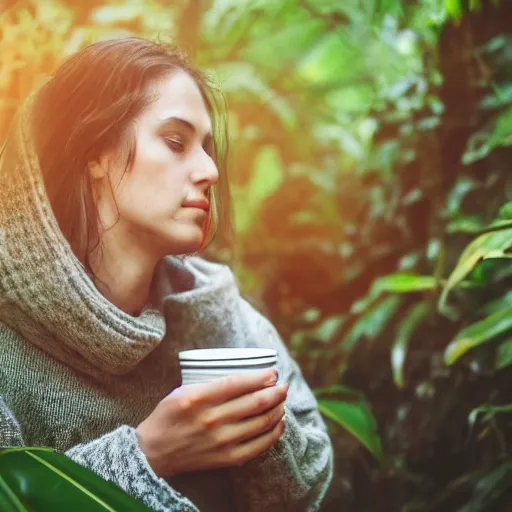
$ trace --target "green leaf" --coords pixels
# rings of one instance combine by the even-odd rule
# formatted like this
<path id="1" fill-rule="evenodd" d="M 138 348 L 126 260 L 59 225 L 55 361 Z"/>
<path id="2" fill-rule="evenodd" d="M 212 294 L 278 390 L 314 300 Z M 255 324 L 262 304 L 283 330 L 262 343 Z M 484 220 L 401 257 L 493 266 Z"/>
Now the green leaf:
<path id="1" fill-rule="evenodd" d="M 468 245 L 461 255 L 444 288 L 439 300 L 438 307 L 439 311 L 450 317 L 450 311 L 447 305 L 447 299 L 450 292 L 471 272 L 478 262 L 493 254 L 497 251 L 504 251 L 512 247 L 512 229 L 508 228 L 498 230 L 486 233 L 478 237 Z"/>
<path id="2" fill-rule="evenodd" d="M 68 510 L 94 512 L 115 512 L 123 510 L 144 511 L 150 510 L 143 504 L 134 499 L 112 483 L 108 482 L 89 470 L 77 464 L 66 456 L 44 448 L 30 448 L 5 449 L 0 451 L 0 502 L 14 503 L 17 507 L 12 510 L 44 511 L 49 510 Z M 20 509 L 20 502 L 25 507 Z"/>
<path id="3" fill-rule="evenodd" d="M 481 320 L 461 330 L 450 344 L 446 348 L 444 354 L 444 360 L 446 364 L 450 365 L 457 361 L 460 357 L 471 349 L 496 337 L 512 329 L 512 307 L 508 307 Z"/>
<path id="4" fill-rule="evenodd" d="M 446 232 L 450 234 L 459 232 L 477 235 L 481 233 L 485 229 L 485 225 L 479 217 L 474 215 L 460 215 L 459 217 L 449 222 L 446 226 Z"/>
<path id="5" fill-rule="evenodd" d="M 228 62 L 219 67 L 216 71 L 220 76 L 222 80 L 223 92 L 244 101 L 251 101 L 271 109 L 279 118 L 285 127 L 291 129 L 295 128 L 296 118 L 296 113 L 290 104 L 287 98 L 278 94 L 272 87 L 265 82 L 264 78 L 252 62 Z"/>
<path id="6" fill-rule="evenodd" d="M 500 311 L 505 308 L 512 306 L 512 290 L 506 293 L 502 296 L 486 303 L 480 308 L 478 309 L 477 314 L 480 318 Z"/>
<path id="7" fill-rule="evenodd" d="M 478 415 L 484 413 L 486 414 L 488 418 L 496 413 L 507 412 L 512 412 L 512 404 L 500 405 L 496 405 L 485 404 L 473 409 L 468 416 L 468 422 L 471 428 L 475 423 Z"/>
<path id="8" fill-rule="evenodd" d="M 0 475 L 0 510 L 7 512 L 30 512 L 19 499 L 14 492 Z"/>
<path id="9" fill-rule="evenodd" d="M 304 55 L 298 65 L 297 71 L 301 79 L 313 85 L 330 83 L 353 77 L 353 70 L 338 64 L 341 62 L 353 62 L 355 67 L 359 67 L 357 59 L 359 51 L 346 40 L 346 35 L 338 31 L 329 31 L 320 37 L 311 50 Z"/>
<path id="10" fill-rule="evenodd" d="M 372 413 L 366 402 L 353 403 L 336 400 L 318 400 L 320 412 L 344 428 L 359 440 L 378 460 L 382 460 L 382 450 L 380 438 L 377 433 L 376 422 Z"/>
<path id="11" fill-rule="evenodd" d="M 400 303 L 400 298 L 396 296 L 389 296 L 376 304 L 363 315 L 359 317 L 339 346 L 348 350 L 363 336 L 373 339 L 378 335 L 387 324 L 390 319 L 396 311 Z"/>
<path id="12" fill-rule="evenodd" d="M 122 5 L 107 5 L 93 9 L 90 20 L 97 24 L 113 24 L 121 22 L 131 21 L 143 15 L 143 8 L 142 4 L 126 4 Z"/>
<path id="13" fill-rule="evenodd" d="M 378 296 L 381 292 L 400 293 L 410 293 L 435 289 L 437 285 L 435 276 L 425 276 L 403 273 L 396 273 L 380 277 L 376 280 L 372 286 L 371 293 L 372 296 Z"/>
<path id="14" fill-rule="evenodd" d="M 490 252 L 483 258 L 484 260 L 491 259 L 510 259 L 512 258 L 512 254 L 511 253 L 507 253 L 502 250 L 495 250 Z"/>
<path id="15" fill-rule="evenodd" d="M 507 339 L 499 344 L 496 355 L 496 368 L 500 370 L 512 364 L 512 339 Z"/>
<path id="16" fill-rule="evenodd" d="M 488 144 L 491 149 L 498 146 L 508 146 L 512 144 L 512 107 L 505 111 L 500 114 L 497 119 L 492 133 L 488 140 Z"/>
<path id="17" fill-rule="evenodd" d="M 398 18 L 404 14 L 404 12 L 401 0 L 378 0 L 375 2 L 375 6 L 374 10 L 375 14 L 381 17 L 386 15 L 396 17 Z"/>
<path id="18" fill-rule="evenodd" d="M 512 220 L 512 201 L 509 201 L 500 207 L 498 214 L 498 219 L 503 220 Z"/>
<path id="19" fill-rule="evenodd" d="M 474 180 L 466 176 L 460 176 L 455 184 L 451 189 L 446 200 L 446 212 L 451 218 L 460 212 L 463 200 L 467 195 L 470 192 L 478 188 L 479 184 Z"/>
<path id="20" fill-rule="evenodd" d="M 398 388 L 403 388 L 405 384 L 404 381 L 403 368 L 409 343 L 413 333 L 429 312 L 428 303 L 422 302 L 411 307 L 406 314 L 398 329 L 397 336 L 391 350 L 391 363 L 393 374 L 393 379 Z"/>
<path id="21" fill-rule="evenodd" d="M 458 20 L 462 17 L 463 11 L 461 0 L 445 0 L 445 10 L 450 17 L 456 19 L 454 20 Z"/>
<path id="22" fill-rule="evenodd" d="M 26 452 L 29 456 L 35 459 L 36 461 L 45 466 L 52 471 L 58 476 L 76 488 L 76 490 L 80 491 L 83 493 L 102 508 L 103 508 L 108 512 L 116 512 L 115 510 L 102 500 L 96 496 L 86 488 L 82 485 L 73 479 L 68 476 L 56 467 L 39 456 L 36 453 Z"/>
<path id="23" fill-rule="evenodd" d="M 477 132 L 470 137 L 468 141 L 466 150 L 462 158 L 463 163 L 467 165 L 484 158 L 495 148 L 499 146 L 508 146 L 512 145 L 512 106 L 498 115 L 494 122 L 492 129 L 490 133 L 485 129 Z"/>
<path id="24" fill-rule="evenodd" d="M 284 180 L 284 174 L 279 153 L 276 147 L 272 146 L 264 146 L 255 159 L 252 178 L 246 186 L 242 187 L 233 186 L 233 196 L 236 210 L 235 221 L 236 230 L 240 233 L 247 231 L 252 223 L 257 219 L 257 212 L 263 201 L 274 193 L 280 187 Z"/>
<path id="25" fill-rule="evenodd" d="M 311 331 L 314 337 L 324 342 L 328 342 L 338 331 L 344 322 L 346 318 L 342 315 L 336 315 L 327 318 L 319 324 L 316 328 Z"/>

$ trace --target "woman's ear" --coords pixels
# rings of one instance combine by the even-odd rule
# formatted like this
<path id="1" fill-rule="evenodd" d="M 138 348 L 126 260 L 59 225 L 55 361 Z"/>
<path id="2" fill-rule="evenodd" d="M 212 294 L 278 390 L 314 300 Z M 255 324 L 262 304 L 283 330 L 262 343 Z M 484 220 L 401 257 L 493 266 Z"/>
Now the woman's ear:
<path id="1" fill-rule="evenodd" d="M 101 180 L 106 177 L 108 173 L 106 163 L 103 159 L 99 161 L 97 160 L 88 162 L 88 170 L 90 177 L 94 180 Z"/>

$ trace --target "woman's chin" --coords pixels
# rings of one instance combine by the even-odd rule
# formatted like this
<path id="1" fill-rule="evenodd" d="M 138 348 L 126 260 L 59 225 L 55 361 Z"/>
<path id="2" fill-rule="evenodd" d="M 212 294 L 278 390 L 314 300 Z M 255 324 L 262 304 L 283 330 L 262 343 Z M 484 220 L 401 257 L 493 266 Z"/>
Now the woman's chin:
<path id="1" fill-rule="evenodd" d="M 190 236 L 177 238 L 174 236 L 167 246 L 166 255 L 183 255 L 195 253 L 199 251 L 203 245 L 204 235 L 201 231 L 198 234 Z"/>

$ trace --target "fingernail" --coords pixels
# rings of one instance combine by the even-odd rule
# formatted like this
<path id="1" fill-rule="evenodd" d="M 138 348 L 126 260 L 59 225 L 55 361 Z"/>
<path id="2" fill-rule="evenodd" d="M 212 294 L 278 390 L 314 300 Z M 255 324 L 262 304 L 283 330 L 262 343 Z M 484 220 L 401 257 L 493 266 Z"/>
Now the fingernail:
<path id="1" fill-rule="evenodd" d="M 273 371 L 272 375 L 270 377 L 265 383 L 267 385 L 275 385 L 277 381 L 278 375 L 277 377 L 277 372 Z"/>

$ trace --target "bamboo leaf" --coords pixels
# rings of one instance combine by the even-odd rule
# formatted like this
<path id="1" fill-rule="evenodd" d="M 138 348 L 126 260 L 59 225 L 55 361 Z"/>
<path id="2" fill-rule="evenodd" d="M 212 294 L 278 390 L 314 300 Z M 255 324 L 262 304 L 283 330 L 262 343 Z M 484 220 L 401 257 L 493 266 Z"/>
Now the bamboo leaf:
<path id="1" fill-rule="evenodd" d="M 435 289 L 436 285 L 436 278 L 433 276 L 424 276 L 402 273 L 395 273 L 378 278 L 373 285 L 372 288 L 371 294 L 377 295 L 383 292 L 398 293 L 407 293 L 430 290 Z"/>
<path id="2" fill-rule="evenodd" d="M 377 459 L 382 460 L 382 451 L 381 442 L 377 432 L 375 420 L 366 402 L 361 401 L 356 403 L 345 402 L 338 400 L 319 400 L 319 410 L 326 416 L 344 428 L 360 441 Z"/>
<path id="3" fill-rule="evenodd" d="M 496 250 L 489 252 L 483 259 L 483 260 L 490 259 L 510 259 L 512 258 L 512 254 L 510 253 L 506 253 L 502 250 Z"/>
<path id="4" fill-rule="evenodd" d="M 447 281 L 439 300 L 438 307 L 439 311 L 450 316 L 450 311 L 447 305 L 447 299 L 450 292 L 471 272 L 478 262 L 493 254 L 498 251 L 502 252 L 512 247 L 512 229 L 507 228 L 487 233 L 480 236 L 468 245 L 461 255 L 454 270 L 452 272 Z"/>
<path id="5" fill-rule="evenodd" d="M 512 329 L 512 307 L 509 307 L 488 316 L 482 320 L 472 324 L 460 331 L 452 342 L 446 348 L 444 354 L 444 360 L 446 364 L 451 365 L 469 350 L 498 336 Z"/>
<path id="6" fill-rule="evenodd" d="M 408 346 L 413 333 L 428 313 L 429 309 L 427 303 L 421 302 L 411 307 L 407 313 L 398 330 L 396 339 L 391 350 L 391 363 L 394 381 L 397 387 L 402 388 L 405 386 L 404 380 L 403 369 L 406 357 Z"/>
<path id="7" fill-rule="evenodd" d="M 382 293 L 392 293 L 401 294 L 421 292 L 425 291 L 436 290 L 438 286 L 442 286 L 444 283 L 442 280 L 438 281 L 435 276 L 404 273 L 393 273 L 376 279 L 370 291 L 369 298 L 374 299 Z M 458 286 L 466 288 L 474 287 L 476 285 L 468 281 L 461 281 Z"/>

